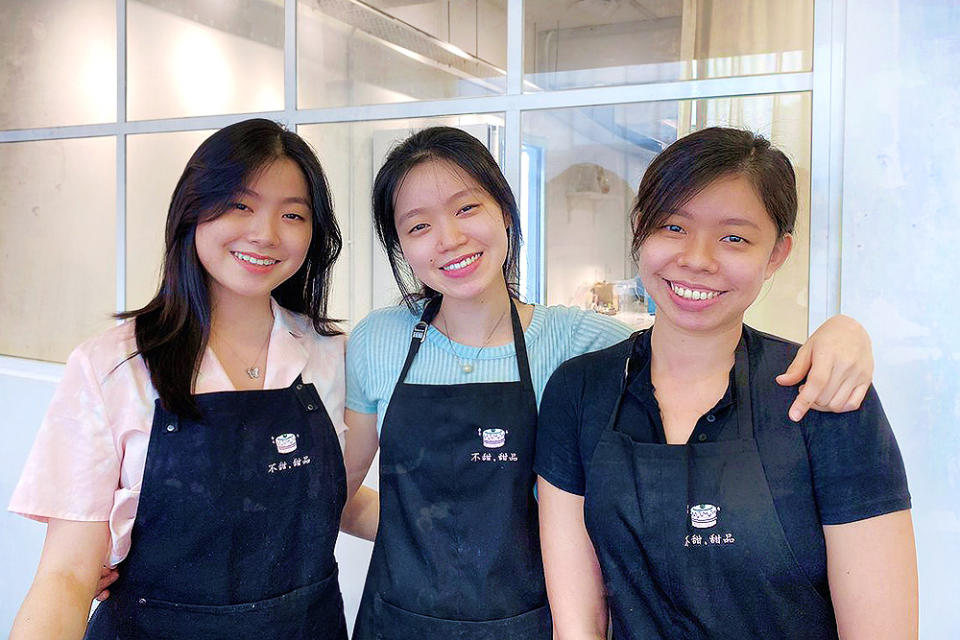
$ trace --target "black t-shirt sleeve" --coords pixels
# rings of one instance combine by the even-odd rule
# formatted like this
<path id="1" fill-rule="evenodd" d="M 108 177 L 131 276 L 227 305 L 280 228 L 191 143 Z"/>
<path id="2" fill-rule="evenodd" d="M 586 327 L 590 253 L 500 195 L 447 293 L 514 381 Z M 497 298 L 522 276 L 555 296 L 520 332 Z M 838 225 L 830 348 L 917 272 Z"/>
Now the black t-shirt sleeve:
<path id="1" fill-rule="evenodd" d="M 542 396 L 539 415 L 534 470 L 554 486 L 573 494 L 583 495 L 585 490 L 585 472 L 581 456 L 580 439 L 582 385 L 576 384 L 577 372 L 574 368 L 576 361 L 562 364 L 549 379 Z"/>
<path id="2" fill-rule="evenodd" d="M 903 461 L 894 435 L 884 413 L 876 392 L 871 385 L 860 409 L 850 413 L 811 413 L 812 420 L 806 423 L 806 436 L 813 477 L 814 489 L 822 523 L 826 525 L 844 524 L 910 508 L 911 502 Z"/>

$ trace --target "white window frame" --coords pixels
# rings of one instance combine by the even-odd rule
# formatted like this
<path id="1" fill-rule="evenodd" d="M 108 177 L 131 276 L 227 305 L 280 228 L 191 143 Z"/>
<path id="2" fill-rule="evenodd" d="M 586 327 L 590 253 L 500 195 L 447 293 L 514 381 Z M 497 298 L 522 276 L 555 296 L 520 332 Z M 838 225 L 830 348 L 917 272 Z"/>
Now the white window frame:
<path id="1" fill-rule="evenodd" d="M 284 1 L 284 110 L 276 111 L 134 121 L 126 120 L 126 0 L 116 0 L 117 46 L 116 121 L 109 123 L 0 131 L 0 143 L 112 136 L 116 139 L 116 311 L 126 310 L 126 140 L 128 135 L 216 129 L 247 118 L 262 117 L 279 121 L 292 129 L 300 125 L 486 113 L 504 113 L 504 173 L 518 197 L 525 197 L 520 183 L 521 115 L 528 111 L 602 105 L 715 98 L 795 92 L 812 92 L 810 252 L 808 327 L 815 327 L 839 311 L 843 124 L 843 67 L 845 36 L 846 0 L 814 0 L 813 72 L 804 72 L 528 93 L 523 93 L 523 0 L 509 0 L 507 12 L 507 71 L 505 95 L 297 110 L 297 0 Z M 58 377 L 63 366 L 0 355 L 0 373 L 22 377 L 50 379 Z"/>

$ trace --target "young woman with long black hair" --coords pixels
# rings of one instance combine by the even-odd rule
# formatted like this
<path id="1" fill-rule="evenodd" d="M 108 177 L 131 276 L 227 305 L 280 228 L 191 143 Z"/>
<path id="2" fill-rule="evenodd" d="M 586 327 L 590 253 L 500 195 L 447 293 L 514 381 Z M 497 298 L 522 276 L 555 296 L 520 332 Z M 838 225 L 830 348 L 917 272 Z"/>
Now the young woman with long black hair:
<path id="1" fill-rule="evenodd" d="M 48 524 L 38 573 L 14 623 L 13 638 L 79 638 L 83 635 L 101 564 L 124 563 L 111 597 L 97 608 L 86 632 L 87 638 L 346 638 L 346 633 L 333 550 L 347 493 L 342 453 L 345 338 L 327 316 L 330 271 L 342 245 L 324 174 L 314 153 L 300 137 L 267 120 L 254 119 L 227 126 L 204 141 L 190 159 L 174 191 L 167 218 L 162 279 L 158 293 L 145 307 L 119 316 L 128 320 L 79 346 L 71 355 L 9 508 Z"/>
<path id="2" fill-rule="evenodd" d="M 391 152 L 375 180 L 373 199 L 374 223 L 407 304 L 375 311 L 354 328 L 347 350 L 348 477 L 363 478 L 378 446 L 380 451 L 380 513 L 378 534 L 354 633 L 356 640 L 408 640 L 412 638 L 458 638 L 462 640 L 550 640 L 552 632 L 541 561 L 533 461 L 538 399 L 550 375 L 563 360 L 624 340 L 631 329 L 607 317 L 574 308 L 525 304 L 518 299 L 519 212 L 512 192 L 492 156 L 478 140 L 456 128 L 434 127 L 414 134 Z M 820 328 L 781 382 L 795 385 L 814 366 L 795 408 L 800 414 L 815 401 L 840 411 L 858 406 L 870 379 L 869 341 L 858 324 L 841 317 Z"/>

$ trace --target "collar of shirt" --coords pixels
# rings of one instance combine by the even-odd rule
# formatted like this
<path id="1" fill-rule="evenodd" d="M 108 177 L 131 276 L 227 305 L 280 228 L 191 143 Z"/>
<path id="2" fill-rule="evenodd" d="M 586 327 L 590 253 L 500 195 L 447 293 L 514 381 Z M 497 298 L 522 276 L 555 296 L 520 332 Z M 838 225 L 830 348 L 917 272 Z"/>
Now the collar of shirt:
<path id="1" fill-rule="evenodd" d="M 651 331 L 647 330 L 641 333 L 635 341 L 628 371 L 626 389 L 628 393 L 645 407 L 653 430 L 648 436 L 633 436 L 639 441 L 647 441 L 652 435 L 653 441 L 664 442 L 663 427 L 660 418 L 660 411 L 651 377 Z M 724 426 L 728 421 L 730 411 L 735 403 L 735 394 L 734 373 L 732 367 L 728 379 L 728 384 L 723 396 L 711 410 L 700 418 L 691 436 L 691 442 L 713 441 L 719 439 Z"/>
<path id="2" fill-rule="evenodd" d="M 274 389 L 288 387 L 303 370 L 308 360 L 308 352 L 302 344 L 303 330 L 296 321 L 296 317 L 271 298 L 271 306 L 274 318 L 268 345 L 267 360 L 264 373 L 264 389 Z M 195 387 L 196 394 L 236 390 L 220 362 L 208 345 L 202 359 Z"/>

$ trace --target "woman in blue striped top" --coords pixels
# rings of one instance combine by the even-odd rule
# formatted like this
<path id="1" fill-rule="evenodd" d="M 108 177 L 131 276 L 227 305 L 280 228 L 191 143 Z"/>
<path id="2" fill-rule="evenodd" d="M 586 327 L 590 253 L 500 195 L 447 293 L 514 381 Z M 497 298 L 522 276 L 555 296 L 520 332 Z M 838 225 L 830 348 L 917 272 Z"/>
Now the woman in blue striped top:
<path id="1" fill-rule="evenodd" d="M 347 439 L 345 456 L 350 493 L 359 486 L 380 447 L 379 528 L 354 634 L 357 640 L 450 637 L 465 639 L 551 639 L 551 624 L 541 565 L 533 466 L 537 405 L 549 375 L 565 359 L 623 341 L 632 331 L 613 319 L 576 308 L 525 304 L 516 295 L 521 226 L 514 196 L 492 156 L 476 138 L 455 128 L 431 127 L 412 136 L 392 150 L 374 183 L 373 203 L 375 228 L 388 256 L 405 304 L 375 311 L 357 325 L 349 340 L 347 358 Z M 811 339 L 780 382 L 795 385 L 811 370 L 805 387 L 790 411 L 796 420 L 811 406 L 840 412 L 858 407 L 870 380 L 873 360 L 864 330 L 851 319 L 839 317 L 829 320 Z"/>

